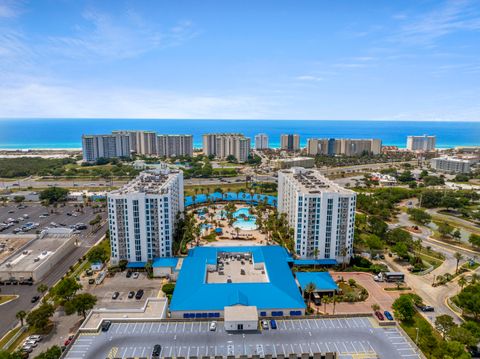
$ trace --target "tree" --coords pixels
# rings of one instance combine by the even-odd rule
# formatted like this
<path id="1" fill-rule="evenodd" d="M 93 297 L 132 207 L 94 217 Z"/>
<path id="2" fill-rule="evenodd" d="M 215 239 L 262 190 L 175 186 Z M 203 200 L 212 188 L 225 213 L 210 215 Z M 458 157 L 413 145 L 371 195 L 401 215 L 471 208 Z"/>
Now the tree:
<path id="1" fill-rule="evenodd" d="M 403 258 L 407 258 L 409 257 L 408 252 L 408 245 L 402 242 L 397 242 L 392 248 L 392 252 L 396 253 L 399 257 Z"/>
<path id="2" fill-rule="evenodd" d="M 408 210 L 409 218 L 413 221 L 423 225 L 428 224 L 431 220 L 431 215 L 429 214 L 425 211 L 421 209 L 415 208 L 409 208 Z"/>
<path id="3" fill-rule="evenodd" d="M 26 317 L 26 321 L 28 325 L 36 330 L 43 330 L 47 327 L 50 318 L 53 314 L 55 310 L 53 306 L 44 302 L 40 307 L 31 311 Z"/>
<path id="4" fill-rule="evenodd" d="M 459 263 L 463 258 L 463 255 L 461 253 L 457 252 L 455 252 L 454 257 L 456 260 L 456 269 L 455 273 L 458 273 L 458 269 Z"/>
<path id="5" fill-rule="evenodd" d="M 467 283 L 467 279 L 466 281 L 465 275 L 464 277 L 463 275 L 459 277 L 458 281 L 458 285 L 459 285 L 462 290 Z"/>
<path id="6" fill-rule="evenodd" d="M 97 297 L 88 293 L 82 293 L 76 295 L 70 300 L 65 303 L 65 310 L 67 315 L 72 315 L 75 311 L 79 315 L 83 315 L 85 320 L 87 311 L 93 309 L 97 301 Z"/>
<path id="7" fill-rule="evenodd" d="M 20 320 L 21 324 L 22 328 L 24 324 L 24 319 L 27 315 L 26 311 L 22 310 L 21 310 L 16 313 L 16 318 Z"/>
<path id="8" fill-rule="evenodd" d="M 455 240 L 459 241 L 461 238 L 461 233 L 459 229 L 457 228 L 453 233 L 452 235 Z"/>
<path id="9" fill-rule="evenodd" d="M 384 243 L 377 235 L 373 234 L 368 234 L 370 235 L 366 235 L 365 241 L 370 250 L 379 250 L 383 248 L 384 247 Z"/>
<path id="10" fill-rule="evenodd" d="M 436 317 L 435 322 L 435 328 L 441 333 L 443 338 L 445 339 L 447 334 L 448 333 L 449 333 L 451 329 L 455 327 L 456 325 L 452 317 L 448 315 L 444 314 L 445 315 L 440 315 Z"/>
<path id="11" fill-rule="evenodd" d="M 44 352 L 42 352 L 34 358 L 37 359 L 57 359 L 61 357 L 62 352 L 61 348 L 55 345 L 48 349 Z"/>
<path id="12" fill-rule="evenodd" d="M 50 187 L 40 192 L 40 193 L 39 197 L 41 201 L 45 201 L 46 203 L 51 204 L 59 202 L 63 202 L 67 200 L 67 198 L 69 191 L 68 189 L 57 187 Z"/>
<path id="13" fill-rule="evenodd" d="M 480 313 L 480 283 L 474 283 L 476 284 L 471 284 L 462 289 L 458 295 L 454 299 L 455 304 L 459 306 L 464 312 L 472 314 L 478 320 Z"/>
<path id="14" fill-rule="evenodd" d="M 387 243 L 388 243 L 393 245 L 397 243 L 397 242 L 410 243 L 412 242 L 412 238 L 411 234 L 404 230 L 400 228 L 396 228 L 389 231 L 387 232 L 386 237 Z"/>
<path id="15" fill-rule="evenodd" d="M 171 294 L 169 295 L 173 294 L 175 288 L 175 284 L 171 283 L 168 283 L 162 286 L 162 290 L 166 295 Z"/>
<path id="16" fill-rule="evenodd" d="M 472 245 L 476 247 L 480 247 L 480 235 L 472 233 L 469 237 L 469 241 Z"/>
<path id="17" fill-rule="evenodd" d="M 472 346 L 476 345 L 478 343 L 478 339 L 474 336 L 474 334 L 467 329 L 461 326 L 453 326 L 447 334 L 448 338 L 453 341 L 457 341 L 465 345 Z"/>
<path id="18" fill-rule="evenodd" d="M 236 163 L 237 161 L 236 157 L 233 155 L 228 155 L 226 158 L 227 161 L 232 163 Z"/>
<path id="19" fill-rule="evenodd" d="M 15 195 L 13 199 L 15 203 L 21 203 L 25 200 L 25 196 L 19 195 Z"/>
<path id="20" fill-rule="evenodd" d="M 326 311 L 326 307 L 329 302 L 330 304 L 330 299 L 331 299 L 330 297 L 325 295 L 326 296 L 322 296 L 322 301 L 324 305 L 324 314 L 328 313 Z"/>
<path id="21" fill-rule="evenodd" d="M 304 292 L 307 296 L 307 309 L 310 308 L 311 296 L 314 291 L 315 293 L 316 288 L 315 284 L 313 282 L 309 282 L 306 286 L 304 290 Z"/>
<path id="22" fill-rule="evenodd" d="M 74 278 L 69 277 L 62 279 L 53 289 L 53 293 L 58 299 L 63 300 L 69 300 L 75 295 L 78 290 L 82 288 L 82 285 L 75 280 Z"/>
<path id="23" fill-rule="evenodd" d="M 388 224 L 380 218 L 376 216 L 369 216 L 367 220 L 368 222 L 369 231 L 373 234 L 377 236 L 382 237 L 387 232 L 388 228 Z"/>
<path id="24" fill-rule="evenodd" d="M 43 295 L 44 293 L 48 291 L 48 286 L 46 284 L 42 283 L 38 285 L 37 290 L 37 291 Z"/>
<path id="25" fill-rule="evenodd" d="M 379 310 L 380 310 L 380 306 L 377 304 L 375 303 L 371 305 L 372 310 L 375 312 Z"/>
<path id="26" fill-rule="evenodd" d="M 442 237 L 446 237 L 450 235 L 454 229 L 455 228 L 445 222 L 440 222 L 438 225 L 438 230 Z"/>
<path id="27" fill-rule="evenodd" d="M 403 294 L 398 298 L 396 299 L 392 305 L 394 312 L 396 317 L 403 321 L 408 322 L 412 320 L 416 312 L 413 302 L 410 296 Z"/>
<path id="28" fill-rule="evenodd" d="M 103 263 L 107 261 L 108 259 L 108 254 L 106 248 L 103 246 L 97 245 L 90 250 L 87 255 L 88 260 L 93 263 L 95 262 L 99 262 Z"/>

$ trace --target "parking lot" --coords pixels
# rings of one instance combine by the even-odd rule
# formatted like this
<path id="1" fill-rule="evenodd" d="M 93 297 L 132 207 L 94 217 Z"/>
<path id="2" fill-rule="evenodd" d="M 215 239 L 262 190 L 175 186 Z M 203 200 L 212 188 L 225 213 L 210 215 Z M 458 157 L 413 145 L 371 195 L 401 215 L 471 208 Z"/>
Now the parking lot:
<path id="1" fill-rule="evenodd" d="M 155 344 L 161 344 L 161 357 L 172 357 L 246 355 L 265 355 L 292 354 L 337 352 L 342 359 L 365 358 L 420 358 L 415 348 L 402 334 L 397 327 L 379 327 L 373 318 L 368 317 L 352 318 L 310 319 L 277 320 L 277 330 L 270 329 L 256 332 L 240 333 L 231 333 L 225 332 L 222 321 L 218 323 L 216 331 L 209 331 L 209 322 L 157 322 L 113 323 L 108 331 L 94 334 L 81 334 L 69 349 L 66 358 L 70 359 L 91 358 L 149 358 Z"/>
<path id="2" fill-rule="evenodd" d="M 54 208 L 47 208 L 37 203 L 24 203 L 25 208 L 18 208 L 18 204 L 11 204 L 4 207 L 0 207 L 0 223 L 8 223 L 10 218 L 19 223 L 13 223 L 13 225 L 1 231 L 0 234 L 9 234 L 20 228 L 27 223 L 38 223 L 38 227 L 25 232 L 35 234 L 35 230 L 41 230 L 47 227 L 53 227 L 52 222 L 56 225 L 66 227 L 80 223 L 87 224 L 96 217 L 97 213 L 95 213 L 93 208 L 85 206 L 81 212 L 79 207 L 75 208 L 73 204 L 68 204 Z M 100 213 L 105 219 L 105 211 Z"/>

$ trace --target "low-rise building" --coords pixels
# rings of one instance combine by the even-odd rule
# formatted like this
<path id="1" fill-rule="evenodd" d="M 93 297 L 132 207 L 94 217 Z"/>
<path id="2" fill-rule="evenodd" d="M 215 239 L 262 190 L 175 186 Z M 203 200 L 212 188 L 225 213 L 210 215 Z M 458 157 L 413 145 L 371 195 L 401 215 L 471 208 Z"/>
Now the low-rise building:
<path id="1" fill-rule="evenodd" d="M 463 173 L 470 173 L 472 166 L 479 162 L 479 158 L 472 156 L 458 157 L 448 156 L 433 158 L 430 163 L 432 168 L 438 171 L 444 172 Z"/>
<path id="2" fill-rule="evenodd" d="M 51 270 L 69 253 L 75 249 L 75 240 L 72 229 L 64 228 L 53 228 L 42 231 L 38 236 L 36 236 L 26 244 L 4 260 L 0 265 L 0 281 L 4 282 L 11 281 L 23 281 L 28 280 L 39 281 Z M 16 238 L 23 235 L 15 235 Z"/>
<path id="3" fill-rule="evenodd" d="M 274 169 L 286 169 L 294 167 L 312 168 L 315 164 L 315 162 L 314 158 L 308 157 L 292 157 L 294 158 L 289 158 L 279 159 L 271 161 L 271 163 Z"/>

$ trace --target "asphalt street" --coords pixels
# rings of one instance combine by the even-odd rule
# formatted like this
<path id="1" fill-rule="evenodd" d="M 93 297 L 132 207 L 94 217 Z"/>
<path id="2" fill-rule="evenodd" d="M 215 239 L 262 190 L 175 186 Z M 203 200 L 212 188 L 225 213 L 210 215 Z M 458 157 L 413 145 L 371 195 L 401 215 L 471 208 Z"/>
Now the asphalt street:
<path id="1" fill-rule="evenodd" d="M 195 356 L 234 355 L 265 355 L 315 353 L 338 352 L 341 359 L 360 358 L 386 358 L 393 359 L 420 358 L 415 348 L 396 327 L 379 327 L 372 317 L 352 318 L 277 320 L 277 328 L 259 331 L 242 333 L 231 333 L 224 331 L 223 322 L 217 322 L 217 331 L 209 331 L 209 322 L 175 322 L 171 321 L 155 322 L 113 323 L 108 332 L 101 332 L 93 334 L 81 334 L 69 349 L 65 359 L 150 358 L 154 344 L 162 345 L 161 357 Z"/>

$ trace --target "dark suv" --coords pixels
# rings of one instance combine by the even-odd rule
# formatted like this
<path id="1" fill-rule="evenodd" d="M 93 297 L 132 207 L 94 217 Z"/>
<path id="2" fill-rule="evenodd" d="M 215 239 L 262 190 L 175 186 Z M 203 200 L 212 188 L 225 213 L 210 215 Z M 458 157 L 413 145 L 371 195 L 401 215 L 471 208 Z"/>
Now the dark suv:
<path id="1" fill-rule="evenodd" d="M 152 352 L 152 359 L 157 358 L 159 358 L 161 353 L 161 345 L 157 344 L 156 344 L 153 349 Z"/>
<path id="2" fill-rule="evenodd" d="M 142 289 L 138 290 L 135 296 L 136 299 L 139 300 L 143 297 L 144 291 L 145 290 Z"/>
<path id="3" fill-rule="evenodd" d="M 101 330 L 104 332 L 108 331 L 112 323 L 110 322 L 112 321 L 104 321 L 101 326 Z"/>

